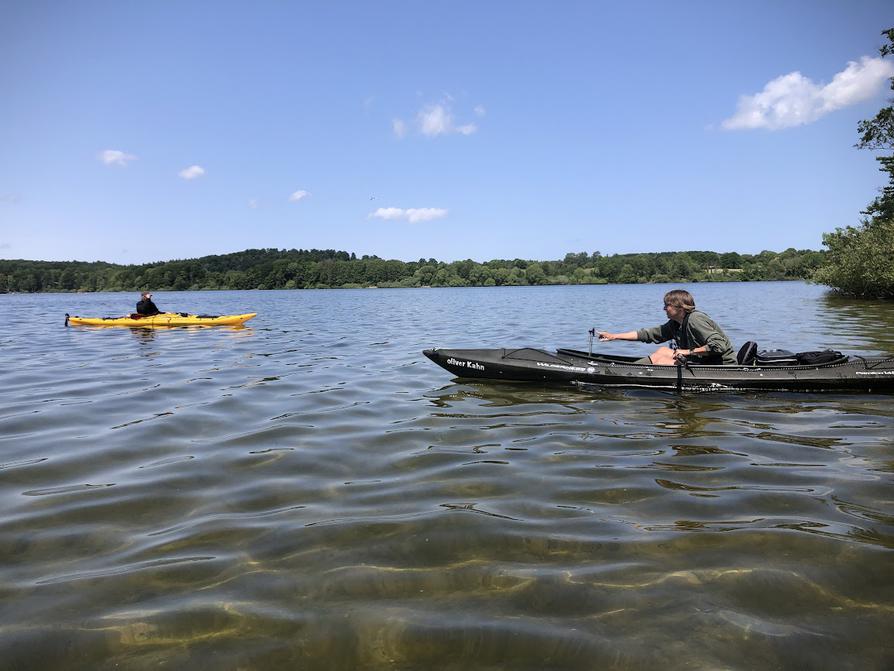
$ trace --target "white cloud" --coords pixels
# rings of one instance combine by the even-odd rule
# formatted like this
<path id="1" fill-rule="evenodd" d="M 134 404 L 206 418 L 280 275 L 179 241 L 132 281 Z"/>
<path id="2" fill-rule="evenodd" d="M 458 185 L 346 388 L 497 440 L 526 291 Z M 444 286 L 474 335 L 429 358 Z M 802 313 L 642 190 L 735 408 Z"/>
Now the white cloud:
<path id="1" fill-rule="evenodd" d="M 477 105 L 473 110 L 475 114 L 479 117 L 483 117 L 486 115 L 486 111 L 485 107 L 481 105 Z"/>
<path id="2" fill-rule="evenodd" d="M 835 75 L 830 83 L 825 85 L 817 84 L 797 71 L 779 77 L 769 82 L 760 93 L 739 98 L 737 113 L 722 122 L 723 129 L 732 130 L 765 128 L 775 130 L 811 123 L 831 112 L 870 99 L 894 73 L 894 64 L 883 59 L 864 56 L 859 62 L 849 62 L 846 68 Z"/>
<path id="3" fill-rule="evenodd" d="M 248 207 L 251 209 L 257 209 L 259 206 L 257 199 L 250 199 L 248 202 Z"/>
<path id="4" fill-rule="evenodd" d="M 830 111 L 871 99 L 883 85 L 886 79 L 894 75 L 894 63 L 878 58 L 863 57 L 859 63 L 849 62 L 845 70 L 836 74 L 831 83 L 824 87 L 823 94 L 826 108 Z"/>
<path id="5" fill-rule="evenodd" d="M 131 154 L 118 150 L 107 149 L 99 153 L 99 160 L 103 162 L 106 165 L 113 165 L 126 166 L 131 161 L 136 160 L 137 157 Z"/>
<path id="6" fill-rule="evenodd" d="M 410 208 L 406 209 L 394 207 L 388 207 L 386 208 L 379 208 L 368 216 L 371 218 L 377 218 L 385 220 L 405 220 L 411 223 L 415 223 L 433 220 L 445 217 L 448 213 L 448 209 L 438 208 Z"/>
<path id="7" fill-rule="evenodd" d="M 450 132 L 453 122 L 452 117 L 445 106 L 439 104 L 426 106 L 417 115 L 417 120 L 420 130 L 424 135 L 435 136 Z"/>
<path id="8" fill-rule="evenodd" d="M 205 174 L 205 170 L 201 166 L 193 165 L 186 168 L 178 173 L 180 177 L 186 180 L 192 180 L 202 176 Z"/>
<path id="9" fill-rule="evenodd" d="M 404 210 L 401 208 L 390 207 L 386 208 L 379 208 L 368 216 L 378 218 L 385 220 L 401 219 L 404 215 Z"/>
<path id="10" fill-rule="evenodd" d="M 441 208 L 410 208 L 406 210 L 407 219 L 410 223 L 414 223 L 442 218 L 448 214 L 448 210 Z"/>
<path id="11" fill-rule="evenodd" d="M 392 122 L 392 129 L 396 137 L 402 138 L 406 135 L 407 129 L 406 123 L 400 119 L 394 119 Z"/>
<path id="12" fill-rule="evenodd" d="M 471 123 L 457 125 L 454 120 L 453 112 L 450 106 L 452 99 L 447 95 L 443 102 L 424 106 L 416 115 L 416 124 L 420 133 L 427 136 L 434 137 L 440 135 L 454 134 L 469 135 L 477 131 L 477 124 Z"/>
<path id="13" fill-rule="evenodd" d="M 298 202 L 302 200 L 311 195 L 310 193 L 304 190 L 298 190 L 294 192 L 289 196 L 289 202 Z"/>

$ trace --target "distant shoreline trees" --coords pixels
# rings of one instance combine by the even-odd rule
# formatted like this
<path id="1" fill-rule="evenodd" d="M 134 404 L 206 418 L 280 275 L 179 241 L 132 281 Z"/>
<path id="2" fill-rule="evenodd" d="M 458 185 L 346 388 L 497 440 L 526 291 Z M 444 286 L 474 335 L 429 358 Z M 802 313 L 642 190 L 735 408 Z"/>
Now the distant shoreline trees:
<path id="1" fill-rule="evenodd" d="M 442 262 L 433 258 L 407 262 L 332 250 L 306 250 L 252 249 L 230 254 L 136 265 L 121 265 L 102 262 L 62 262 L 0 259 L 0 292 L 58 292 L 284 289 L 388 287 L 446 287 L 551 285 L 786 280 L 808 280 L 823 263 L 826 252 L 790 249 L 780 252 L 764 251 L 756 255 L 699 251 L 603 255 L 598 252 L 567 253 L 563 260 L 493 260 L 481 263 L 470 260 Z"/>

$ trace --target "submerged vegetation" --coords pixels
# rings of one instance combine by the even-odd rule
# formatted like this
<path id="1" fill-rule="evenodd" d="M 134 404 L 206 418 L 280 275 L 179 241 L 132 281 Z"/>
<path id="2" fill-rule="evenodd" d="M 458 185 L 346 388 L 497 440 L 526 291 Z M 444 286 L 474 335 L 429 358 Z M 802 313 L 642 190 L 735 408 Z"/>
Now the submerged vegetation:
<path id="1" fill-rule="evenodd" d="M 519 286 L 532 285 L 783 280 L 807 279 L 823 264 L 824 252 L 789 249 L 780 253 L 765 251 L 755 255 L 701 251 L 629 254 L 571 253 L 556 261 L 509 260 L 440 262 L 432 258 L 406 262 L 331 250 L 297 250 L 257 249 L 222 255 L 137 265 L 119 265 L 106 263 L 0 260 L 0 292 L 135 291 L 139 290 L 272 289 L 302 289 L 306 288 Z"/>

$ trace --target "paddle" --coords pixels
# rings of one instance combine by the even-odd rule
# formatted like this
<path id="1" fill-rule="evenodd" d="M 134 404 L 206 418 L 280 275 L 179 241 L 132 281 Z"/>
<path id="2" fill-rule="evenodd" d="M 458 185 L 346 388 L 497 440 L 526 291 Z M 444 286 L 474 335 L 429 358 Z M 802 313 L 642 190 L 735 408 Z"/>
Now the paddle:
<path id="1" fill-rule="evenodd" d="M 678 394 L 682 392 L 682 369 L 684 360 L 683 357 L 675 357 L 674 358 L 676 366 L 677 380 L 677 385 L 676 389 Z M 676 352 L 678 345 L 675 340 L 671 340 L 669 346 L 672 351 Z"/>

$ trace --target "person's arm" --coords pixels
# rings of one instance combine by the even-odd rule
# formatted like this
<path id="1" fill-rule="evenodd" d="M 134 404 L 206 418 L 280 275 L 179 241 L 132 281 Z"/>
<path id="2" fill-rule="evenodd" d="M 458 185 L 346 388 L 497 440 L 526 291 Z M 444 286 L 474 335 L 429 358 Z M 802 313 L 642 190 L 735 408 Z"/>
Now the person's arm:
<path id="1" fill-rule="evenodd" d="M 651 343 L 662 343 L 674 338 L 676 328 L 678 328 L 675 322 L 670 320 L 664 324 L 658 326 L 636 330 L 636 339 L 642 342 Z"/>
<path id="2" fill-rule="evenodd" d="M 612 333 L 597 331 L 600 341 L 623 340 L 632 341 L 636 341 L 639 339 L 636 331 L 632 331 L 621 333 Z"/>
<path id="3" fill-rule="evenodd" d="M 713 320 L 701 312 L 693 312 L 689 321 L 691 331 L 696 341 L 703 343 L 688 350 L 678 350 L 682 356 L 697 356 L 709 354 L 723 355 L 726 350 L 732 348 L 728 340 Z"/>

